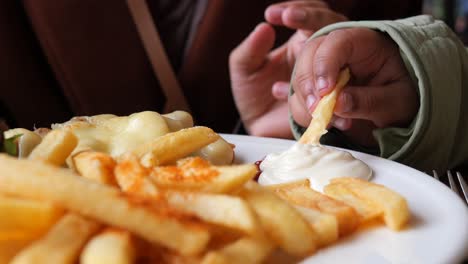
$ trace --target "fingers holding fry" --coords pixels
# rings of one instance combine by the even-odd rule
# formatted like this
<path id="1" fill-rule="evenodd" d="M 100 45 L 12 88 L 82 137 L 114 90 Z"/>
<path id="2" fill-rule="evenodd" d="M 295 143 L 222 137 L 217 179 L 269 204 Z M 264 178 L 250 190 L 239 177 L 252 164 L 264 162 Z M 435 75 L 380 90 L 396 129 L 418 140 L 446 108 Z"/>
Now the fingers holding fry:
<path id="1" fill-rule="evenodd" d="M 307 129 L 299 140 L 300 143 L 307 144 L 318 144 L 321 136 L 327 132 L 326 128 L 330 122 L 333 115 L 335 105 L 339 94 L 349 80 L 350 78 L 350 73 L 348 67 L 340 72 L 335 87 L 333 91 L 323 97 L 319 102 L 312 114 L 312 119 Z"/>

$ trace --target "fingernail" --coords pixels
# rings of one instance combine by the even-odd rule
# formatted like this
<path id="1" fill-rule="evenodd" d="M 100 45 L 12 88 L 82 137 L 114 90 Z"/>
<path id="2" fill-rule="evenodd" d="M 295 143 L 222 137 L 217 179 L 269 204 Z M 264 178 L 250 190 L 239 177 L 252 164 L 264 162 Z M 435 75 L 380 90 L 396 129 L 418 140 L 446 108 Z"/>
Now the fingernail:
<path id="1" fill-rule="evenodd" d="M 342 112 L 345 113 L 351 112 L 354 106 L 353 98 L 352 97 L 349 93 L 345 92 L 343 92 L 341 96 L 342 97 L 343 107 Z"/>
<path id="2" fill-rule="evenodd" d="M 284 7 L 280 6 L 274 6 L 267 8 L 266 12 L 269 16 L 276 17 L 281 17 L 282 13 L 285 9 Z"/>
<path id="3" fill-rule="evenodd" d="M 310 111 L 316 101 L 316 99 L 314 95 L 308 95 L 306 98 L 306 106 L 309 111 Z"/>
<path id="4" fill-rule="evenodd" d="M 272 88 L 272 91 L 275 96 L 281 98 L 287 98 L 289 91 L 289 83 L 279 82 L 278 82 L 274 84 Z"/>
<path id="5" fill-rule="evenodd" d="M 316 82 L 316 86 L 319 91 L 327 89 L 329 85 L 327 80 L 325 78 L 321 77 L 319 77 Z"/>
<path id="6" fill-rule="evenodd" d="M 301 22 L 305 20 L 307 15 L 307 14 L 304 10 L 300 9 L 293 9 L 290 11 L 291 19 L 297 22 Z"/>

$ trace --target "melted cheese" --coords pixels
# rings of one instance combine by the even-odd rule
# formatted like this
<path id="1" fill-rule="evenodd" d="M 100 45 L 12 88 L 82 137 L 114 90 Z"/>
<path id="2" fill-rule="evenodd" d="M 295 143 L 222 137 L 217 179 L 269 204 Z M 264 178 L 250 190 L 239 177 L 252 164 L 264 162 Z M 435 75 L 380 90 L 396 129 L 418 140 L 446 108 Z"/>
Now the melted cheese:
<path id="1" fill-rule="evenodd" d="M 72 154 L 72 156 L 76 153 L 86 150 L 93 150 L 107 153 L 114 157 L 117 157 L 126 152 L 133 150 L 138 146 L 151 141 L 155 138 L 174 131 L 193 126 L 193 119 L 189 113 L 181 111 L 176 111 L 165 115 L 161 115 L 155 112 L 148 111 L 120 117 L 113 115 L 99 115 L 87 117 L 77 117 L 65 123 L 53 125 L 53 129 L 67 129 L 72 130 L 79 140 L 78 144 Z M 231 145 L 222 139 L 209 145 L 197 152 L 201 156 L 207 159 L 214 164 L 219 165 L 231 164 L 233 157 L 233 150 Z"/>

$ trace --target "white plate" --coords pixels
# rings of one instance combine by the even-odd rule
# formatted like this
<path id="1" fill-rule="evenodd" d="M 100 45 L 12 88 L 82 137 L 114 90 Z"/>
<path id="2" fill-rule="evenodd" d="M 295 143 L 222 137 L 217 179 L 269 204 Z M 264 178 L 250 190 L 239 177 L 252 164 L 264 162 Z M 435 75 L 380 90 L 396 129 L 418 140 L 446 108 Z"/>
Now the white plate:
<path id="1" fill-rule="evenodd" d="M 353 155 L 367 163 L 374 171 L 374 182 L 385 185 L 403 195 L 408 201 L 412 216 L 408 229 L 396 233 L 383 226 L 363 231 L 343 239 L 337 243 L 319 251 L 303 262 L 309 264 L 322 263 L 367 263 L 371 264 L 380 263 L 458 263 L 468 256 L 468 207 L 447 187 L 426 174 L 398 163 L 366 154 L 350 151 Z M 260 160 L 269 153 L 282 151 L 288 148 L 293 142 L 288 140 L 231 135 L 221 135 L 227 140 L 235 145 L 236 162 L 254 162 Z"/>

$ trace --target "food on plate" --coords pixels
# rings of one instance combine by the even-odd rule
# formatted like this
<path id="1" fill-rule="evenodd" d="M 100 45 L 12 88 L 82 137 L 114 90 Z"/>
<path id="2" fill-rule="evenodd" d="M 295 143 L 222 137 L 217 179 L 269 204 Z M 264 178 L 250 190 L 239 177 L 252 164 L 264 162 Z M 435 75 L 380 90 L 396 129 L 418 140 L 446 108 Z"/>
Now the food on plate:
<path id="1" fill-rule="evenodd" d="M 76 137 L 72 132 L 64 130 L 54 130 L 47 134 L 39 144 L 33 149 L 28 158 L 32 160 L 38 160 L 59 166 L 63 165 L 70 154 L 77 145 L 78 141 Z"/>
<path id="2" fill-rule="evenodd" d="M 123 230 L 113 229 L 109 228 L 96 235 L 88 241 L 80 256 L 80 263 L 83 264 L 109 263 L 116 264 L 130 264 L 136 262 L 136 246 L 135 241 L 130 232 Z"/>
<path id="3" fill-rule="evenodd" d="M 322 248 L 331 246 L 342 237 L 357 230 L 358 226 L 370 219 L 383 219 L 389 227 L 398 230 L 404 226 L 409 215 L 408 207 L 402 197 L 382 186 L 360 180 L 341 178 L 332 180 L 324 189 L 325 194 L 312 190 L 308 179 L 263 187 L 253 180 L 258 172 L 256 164 L 233 164 L 233 146 L 208 127 L 194 127 L 191 117 L 185 112 L 178 111 L 165 115 L 146 111 L 125 117 L 106 115 L 75 118 L 50 130 L 43 129 L 33 132 L 20 130 L 10 131 L 9 137 L 14 150 L 24 134 L 33 133 L 41 138 L 27 154 L 10 156 L 0 153 L 0 263 L 82 263 L 86 264 L 115 263 L 202 263 L 206 264 L 229 263 L 261 263 L 282 256 L 281 261 L 296 262 Z M 148 126 L 148 131 L 141 132 L 145 122 L 155 122 Z"/>
<path id="4" fill-rule="evenodd" d="M 303 207 L 318 210 L 329 215 L 334 216 L 338 225 L 338 234 L 341 236 L 351 233 L 356 229 L 359 223 L 358 215 L 355 210 L 350 206 L 313 190 L 308 185 L 310 184 L 300 184 L 294 183 L 290 185 L 286 184 L 268 186 L 268 188 L 274 191 L 278 196 L 291 203 Z"/>
<path id="5" fill-rule="evenodd" d="M 91 150 L 102 152 L 109 154 L 115 158 L 127 152 L 134 150 L 140 152 L 151 149 L 154 150 L 150 145 L 153 140 L 170 133 L 193 127 L 193 121 L 191 115 L 186 112 L 178 111 L 163 115 L 150 111 L 145 111 L 125 116 L 117 116 L 108 114 L 102 115 L 76 117 L 67 122 L 60 124 L 55 124 L 52 126 L 53 130 L 65 130 L 72 131 L 78 139 L 78 145 L 74 150 L 71 155 L 72 156 L 82 151 Z M 224 165 L 231 164 L 233 160 L 233 147 L 223 139 L 213 133 L 209 133 L 211 129 L 204 127 L 192 128 L 198 129 L 200 137 L 206 136 L 216 144 L 211 146 L 196 139 L 194 134 L 188 134 L 194 137 L 190 143 L 195 144 L 205 144 L 205 148 L 196 148 L 203 154 L 205 158 L 217 165 Z M 182 132 L 172 144 L 187 143 L 182 141 L 184 133 Z M 173 146 L 169 141 L 165 141 L 168 147 Z M 186 145 L 178 145 L 177 148 L 181 148 Z"/>
<path id="6" fill-rule="evenodd" d="M 15 256 L 11 262 L 13 264 L 47 263 L 54 263 L 73 264 L 80 253 L 81 249 L 92 235 L 98 231 L 100 224 L 93 221 L 74 214 L 67 214 L 58 221 L 49 231 L 45 236 L 29 245 L 23 249 Z"/>
<path id="7" fill-rule="evenodd" d="M 261 173 L 258 182 L 266 185 L 270 184 L 281 183 L 304 179 L 310 179 L 310 188 L 323 193 L 323 187 L 329 183 L 332 178 L 347 176 L 368 180 L 372 177 L 372 170 L 368 165 L 357 159 L 348 152 L 320 145 L 319 140 L 321 136 L 327 132 L 326 128 L 330 122 L 337 97 L 350 78 L 349 69 L 345 69 L 340 72 L 337 83 L 332 92 L 324 96 L 319 102 L 312 115 L 312 120 L 309 126 L 298 142 L 282 153 L 272 153 L 268 155 L 261 161 L 260 166 Z"/>
<path id="8" fill-rule="evenodd" d="M 362 204 L 373 209 L 366 211 L 369 215 L 369 211 L 374 215 L 378 216 L 380 211 L 383 215 L 383 219 L 388 227 L 395 230 L 400 230 L 405 227 L 410 217 L 408 205 L 404 197 L 382 185 L 372 183 L 352 178 L 338 178 L 331 181 L 331 184 L 325 187 L 325 193 L 344 201 L 354 200 L 348 203 L 351 204 Z M 336 186 L 341 187 L 349 191 L 344 195 L 334 192 Z M 347 198 L 351 196 L 352 198 Z"/>
<path id="9" fill-rule="evenodd" d="M 14 144 L 15 154 L 20 157 L 27 157 L 31 152 L 42 140 L 41 136 L 33 132 L 23 128 L 15 128 L 17 129 L 12 129 L 5 131 L 4 136 L 7 139 L 12 139 Z"/>
<path id="10" fill-rule="evenodd" d="M 372 175 L 372 171 L 368 165 L 352 156 L 349 152 L 343 151 L 320 145 L 303 144 L 296 142 L 293 146 L 281 153 L 272 153 L 266 156 L 260 164 L 261 173 L 259 179 L 259 183 L 266 185 L 280 183 L 284 183 L 296 180 L 306 179 L 310 179 L 310 187 L 316 191 L 323 192 L 323 188 L 335 177 L 348 175 L 358 177 L 366 180 L 370 179 Z"/>

